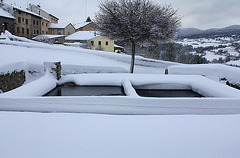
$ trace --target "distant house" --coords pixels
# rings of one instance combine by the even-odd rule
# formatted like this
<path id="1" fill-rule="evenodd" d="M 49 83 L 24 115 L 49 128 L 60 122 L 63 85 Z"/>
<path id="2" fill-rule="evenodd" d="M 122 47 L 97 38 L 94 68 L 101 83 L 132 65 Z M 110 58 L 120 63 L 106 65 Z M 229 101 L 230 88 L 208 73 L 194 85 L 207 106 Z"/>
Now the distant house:
<path id="1" fill-rule="evenodd" d="M 42 16 L 41 23 L 41 34 L 45 35 L 48 34 L 49 34 L 48 28 L 49 29 L 51 23 L 58 23 L 58 21 L 59 19 L 51 14 L 50 14 L 42 9 L 41 10 L 41 6 L 39 5 L 29 4 L 27 10 L 28 10 L 37 14 L 41 16 Z"/>
<path id="2" fill-rule="evenodd" d="M 41 16 L 37 14 L 21 8 L 14 6 L 13 8 L 14 12 L 14 15 L 16 19 L 15 22 L 15 35 L 24 37 L 28 38 L 32 39 L 31 38 L 36 36 L 40 34 L 41 34 L 41 21 L 42 17 Z"/>
<path id="3" fill-rule="evenodd" d="M 29 38 L 31 39 L 31 38 L 40 34 L 41 34 L 41 22 L 42 16 L 39 15 L 35 13 L 29 11 L 25 9 L 7 4 L 8 3 L 1 2 L 0 5 L 1 8 L 5 8 L 9 14 L 10 13 L 15 19 L 14 23 L 15 27 L 14 34 L 18 36 Z"/>
<path id="4" fill-rule="evenodd" d="M 1 7 L 0 5 L 0 34 L 6 30 L 7 30 L 13 34 L 15 33 L 14 24 L 15 19 L 14 16 L 13 16 L 2 8 Z"/>
<path id="5" fill-rule="evenodd" d="M 41 6 L 39 5 L 29 4 L 27 10 L 28 10 L 42 16 L 43 17 L 49 20 L 50 20 L 51 23 L 58 23 L 58 21 L 59 19 L 55 16 L 51 14 L 50 14 L 42 9 L 41 10 Z"/>
<path id="6" fill-rule="evenodd" d="M 95 31 L 96 29 L 95 30 L 96 24 L 94 22 L 90 21 L 91 22 L 86 22 L 74 24 L 74 26 L 76 30 L 76 32 L 79 31 Z"/>
<path id="7" fill-rule="evenodd" d="M 96 33 L 96 31 L 79 31 L 65 38 L 65 41 L 70 43 L 76 42 L 85 43 L 89 49 L 90 48 L 96 50 L 101 50 L 105 51 L 114 52 L 114 41 L 104 36 L 102 36 Z"/>
<path id="8" fill-rule="evenodd" d="M 74 33 L 75 31 L 75 30 L 74 26 L 70 23 L 63 23 L 59 24 L 51 24 L 49 28 L 49 34 L 54 35 L 65 35 L 66 37 Z"/>

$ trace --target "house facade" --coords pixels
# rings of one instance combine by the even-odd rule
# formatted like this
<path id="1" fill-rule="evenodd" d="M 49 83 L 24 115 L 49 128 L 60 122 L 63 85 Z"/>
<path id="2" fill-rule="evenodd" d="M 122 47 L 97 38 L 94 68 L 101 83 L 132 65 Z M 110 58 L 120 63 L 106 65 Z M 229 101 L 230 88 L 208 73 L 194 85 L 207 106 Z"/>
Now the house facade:
<path id="1" fill-rule="evenodd" d="M 98 37 L 91 39 L 86 42 L 90 45 L 91 45 L 91 48 L 95 50 L 99 50 L 111 52 L 114 52 L 114 41 L 104 36 L 98 36 Z"/>
<path id="2" fill-rule="evenodd" d="M 2 8 L 0 6 L 0 34 L 6 30 L 7 30 L 11 33 L 14 34 L 15 32 L 15 25 L 14 27 L 15 18 L 9 13 Z"/>
<path id="3" fill-rule="evenodd" d="M 51 24 L 49 28 L 49 33 L 52 35 L 65 35 L 66 37 L 74 33 L 75 33 L 75 29 L 73 25 L 70 23 L 67 23 L 63 24 Z"/>
<path id="4" fill-rule="evenodd" d="M 26 10 L 20 9 L 22 8 L 13 7 L 14 13 L 14 17 L 16 18 L 15 23 L 15 35 L 23 37 L 30 38 L 30 39 L 40 34 L 41 32 L 41 17 L 38 15 L 30 12 Z"/>
<path id="5" fill-rule="evenodd" d="M 114 41 L 104 36 L 101 36 L 96 33 L 96 31 L 79 31 L 65 38 L 65 41 L 71 43 L 77 42 L 85 44 L 87 48 L 88 48 L 96 50 L 100 50 L 105 51 L 114 52 Z"/>
<path id="6" fill-rule="evenodd" d="M 47 18 L 42 18 L 41 21 L 41 33 L 42 35 L 46 35 L 49 34 L 48 30 L 50 26 L 51 22 L 50 24 L 50 20 L 46 19 Z"/>

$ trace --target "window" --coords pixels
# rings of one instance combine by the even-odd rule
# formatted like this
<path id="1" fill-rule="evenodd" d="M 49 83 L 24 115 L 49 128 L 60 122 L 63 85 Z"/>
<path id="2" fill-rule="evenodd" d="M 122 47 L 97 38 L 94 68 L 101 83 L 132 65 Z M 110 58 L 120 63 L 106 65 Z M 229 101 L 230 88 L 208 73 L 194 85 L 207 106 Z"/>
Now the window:
<path id="1" fill-rule="evenodd" d="M 98 41 L 98 45 L 101 45 L 101 41 Z"/>
<path id="2" fill-rule="evenodd" d="M 24 34 L 24 28 L 22 28 L 22 34 Z"/>
<path id="3" fill-rule="evenodd" d="M 54 35 L 54 31 L 52 29 L 51 34 Z"/>
<path id="4" fill-rule="evenodd" d="M 47 30 L 46 33 L 47 34 L 48 34 Z"/>
<path id="5" fill-rule="evenodd" d="M 46 27 L 48 27 L 48 24 L 46 22 Z"/>
<path id="6" fill-rule="evenodd" d="M 17 27 L 17 33 L 20 33 L 20 29 L 21 28 Z"/>
<path id="7" fill-rule="evenodd" d="M 36 21 L 37 25 L 39 24 L 38 21 Z"/>
<path id="8" fill-rule="evenodd" d="M 44 31 L 42 29 L 42 34 L 44 34 Z"/>
<path id="9" fill-rule="evenodd" d="M 94 45 L 94 41 L 91 41 L 91 45 Z"/>
<path id="10" fill-rule="evenodd" d="M 42 26 L 44 26 L 44 22 L 42 22 Z"/>
<path id="11" fill-rule="evenodd" d="M 36 22 L 34 21 L 36 20 L 33 20 L 33 24 L 34 26 Z"/>
<path id="12" fill-rule="evenodd" d="M 58 30 L 58 35 L 61 35 L 61 30 Z"/>
<path id="13" fill-rule="evenodd" d="M 39 34 L 39 30 L 37 30 L 37 34 Z"/>
<path id="14" fill-rule="evenodd" d="M 27 34 L 29 34 L 29 29 L 27 27 Z"/>
<path id="15" fill-rule="evenodd" d="M 28 24 L 28 19 L 24 20 L 26 21 L 26 24 Z"/>
<path id="16" fill-rule="evenodd" d="M 22 18 L 22 22 L 24 22 L 24 18 Z"/>
<path id="17" fill-rule="evenodd" d="M 34 36 L 36 34 L 36 30 L 34 30 Z"/>
<path id="18" fill-rule="evenodd" d="M 68 35 L 70 35 L 70 32 L 68 32 Z"/>
<path id="19" fill-rule="evenodd" d="M 18 23 L 21 23 L 21 17 L 18 17 Z"/>
<path id="20" fill-rule="evenodd" d="M 106 41 L 106 45 L 108 45 L 108 41 Z"/>

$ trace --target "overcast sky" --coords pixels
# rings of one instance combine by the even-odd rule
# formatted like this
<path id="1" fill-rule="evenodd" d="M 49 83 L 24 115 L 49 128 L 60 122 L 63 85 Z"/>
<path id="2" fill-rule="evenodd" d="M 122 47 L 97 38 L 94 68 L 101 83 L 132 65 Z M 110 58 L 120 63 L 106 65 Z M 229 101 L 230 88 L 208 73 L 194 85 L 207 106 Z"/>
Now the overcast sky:
<path id="1" fill-rule="evenodd" d="M 236 24 L 240 26 L 240 0 L 151 0 L 160 4 L 171 4 L 174 9 L 178 9 L 178 14 L 183 16 L 182 23 L 182 27 L 195 27 L 200 29 L 217 28 L 224 27 Z M 98 10 L 98 3 L 102 0 L 3 0 L 10 4 L 15 4 L 25 9 L 28 3 L 36 4 L 36 5 L 40 3 L 41 7 L 46 11 L 58 17 L 61 20 L 58 22 L 63 23 L 67 22 L 76 23 L 82 22 L 89 16 L 94 19 L 95 14 Z"/>

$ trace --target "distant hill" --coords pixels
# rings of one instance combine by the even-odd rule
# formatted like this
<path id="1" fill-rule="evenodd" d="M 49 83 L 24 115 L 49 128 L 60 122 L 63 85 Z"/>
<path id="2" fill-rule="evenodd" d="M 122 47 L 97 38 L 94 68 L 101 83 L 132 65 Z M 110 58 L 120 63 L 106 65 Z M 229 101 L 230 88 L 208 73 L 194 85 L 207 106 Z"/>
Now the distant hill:
<path id="1" fill-rule="evenodd" d="M 178 38 L 202 38 L 219 37 L 227 37 L 235 35 L 235 36 L 240 38 L 240 25 L 233 25 L 223 28 L 214 28 L 205 30 L 201 30 L 196 28 L 182 28 L 178 33 Z"/>

